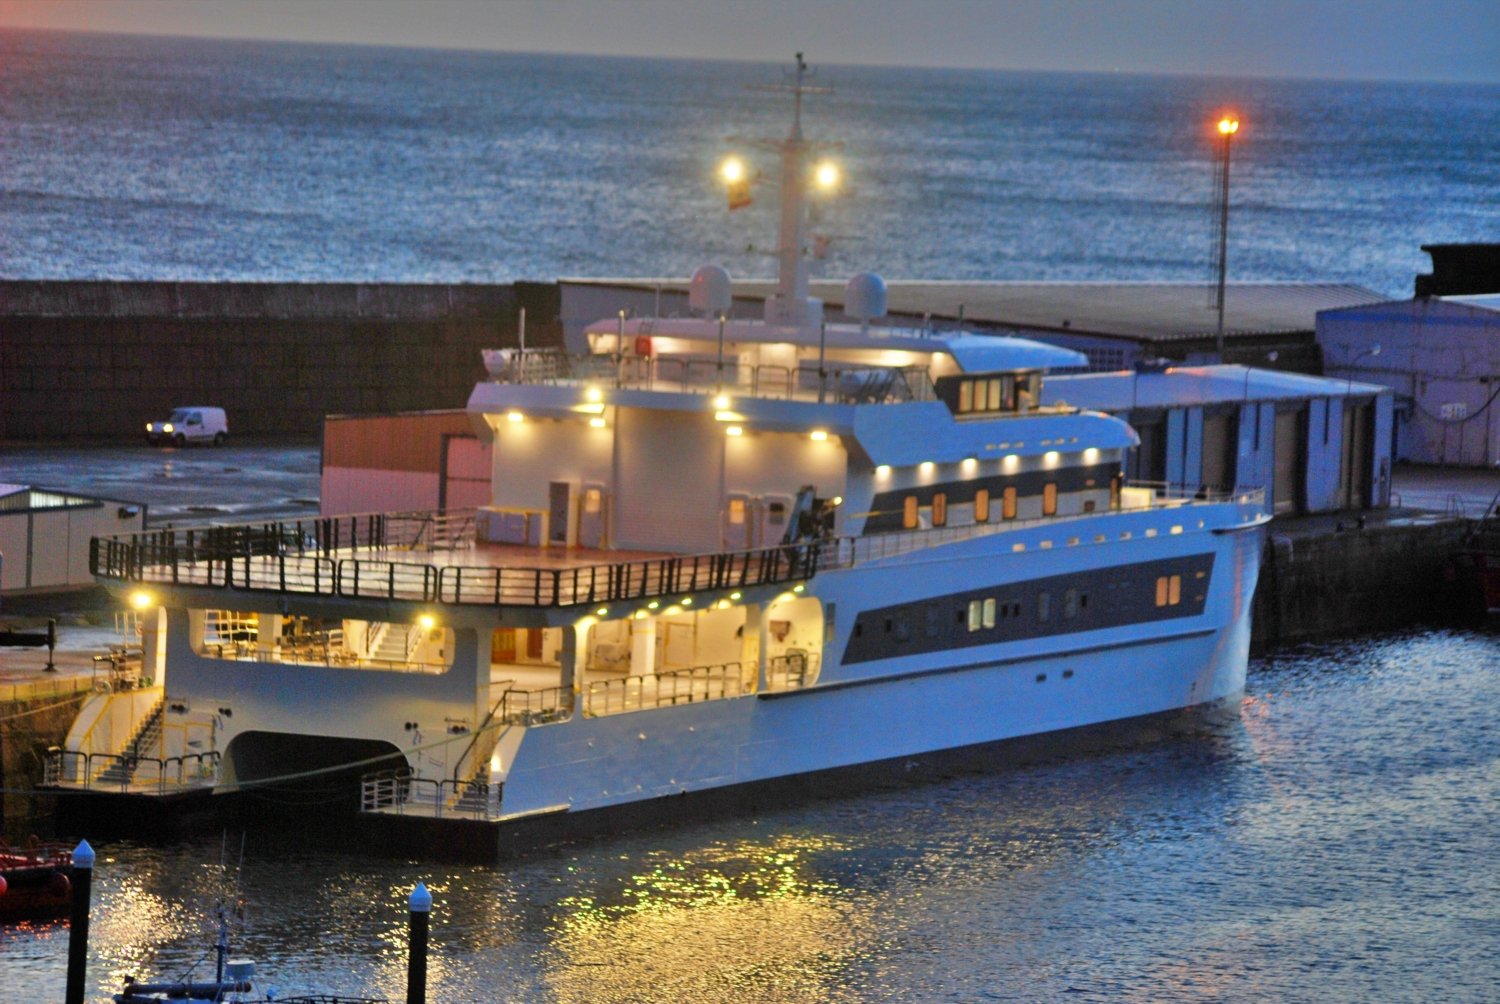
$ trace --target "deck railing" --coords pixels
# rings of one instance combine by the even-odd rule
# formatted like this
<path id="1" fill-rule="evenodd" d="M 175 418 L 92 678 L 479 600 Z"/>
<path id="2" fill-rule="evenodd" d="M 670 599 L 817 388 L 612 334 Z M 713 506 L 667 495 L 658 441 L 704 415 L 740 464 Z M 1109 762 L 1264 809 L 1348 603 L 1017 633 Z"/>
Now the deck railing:
<path id="1" fill-rule="evenodd" d="M 187 585 L 248 591 L 465 605 L 556 607 L 654 598 L 673 594 L 781 583 L 811 577 L 817 570 L 820 544 L 808 543 L 734 552 L 666 557 L 569 568 L 540 568 L 445 565 L 385 558 L 390 549 L 411 545 L 427 522 L 401 513 L 396 516 L 351 516 L 285 523 L 183 530 L 168 529 L 91 540 L 90 571 L 97 577 L 129 582 Z"/>
<path id="2" fill-rule="evenodd" d="M 877 404 L 936 400 L 936 392 L 927 366 L 899 367 L 826 363 L 820 370 L 814 362 L 805 360 L 795 366 L 742 364 L 700 356 L 650 356 L 594 354 L 578 355 L 555 349 L 502 350 L 491 354 L 492 379 L 504 383 L 566 385 L 589 384 L 627 389 L 709 394 L 724 393 L 766 399 L 817 401 L 842 404 Z"/>
<path id="3" fill-rule="evenodd" d="M 213 751 L 170 757 L 152 757 L 128 754 L 86 753 L 51 747 L 46 752 L 44 764 L 44 785 L 51 787 L 77 787 L 87 790 L 107 790 L 164 795 L 182 790 L 212 786 L 217 780 L 220 753 Z M 114 780 L 103 779 L 106 773 L 112 773 Z"/>
<path id="4" fill-rule="evenodd" d="M 437 780 L 416 777 L 408 767 L 366 774 L 361 780 L 361 811 L 419 815 L 428 818 L 454 818 L 493 819 L 500 815 L 502 785 L 480 780 Z"/>
<path id="5" fill-rule="evenodd" d="M 589 679 L 586 684 L 585 713 L 591 716 L 600 716 L 680 704 L 742 696 L 747 692 L 741 663 L 731 662 L 608 679 Z"/>

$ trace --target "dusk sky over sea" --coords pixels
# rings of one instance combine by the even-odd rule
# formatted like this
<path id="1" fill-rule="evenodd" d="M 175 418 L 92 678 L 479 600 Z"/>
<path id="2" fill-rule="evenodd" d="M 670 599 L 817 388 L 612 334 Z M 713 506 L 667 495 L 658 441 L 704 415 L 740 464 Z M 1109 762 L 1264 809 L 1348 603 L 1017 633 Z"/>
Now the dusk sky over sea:
<path id="1" fill-rule="evenodd" d="M 799 48 L 825 63 L 965 68 L 1473 82 L 1500 81 L 1500 5 L 1488 0 L 1313 2 L 1302 0 L 929 0 L 919 3 L 902 0 L 600 0 L 268 0 L 0 0 L 0 26 L 131 33 L 514 51 L 721 59 L 782 60 Z"/>

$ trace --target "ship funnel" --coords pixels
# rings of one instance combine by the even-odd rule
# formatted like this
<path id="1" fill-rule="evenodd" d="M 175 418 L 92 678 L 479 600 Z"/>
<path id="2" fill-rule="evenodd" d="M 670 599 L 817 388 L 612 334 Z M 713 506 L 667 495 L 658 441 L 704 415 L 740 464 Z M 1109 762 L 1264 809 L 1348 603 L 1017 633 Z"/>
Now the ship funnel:
<path id="1" fill-rule="evenodd" d="M 882 317 L 887 313 L 887 290 L 883 279 L 877 274 L 870 272 L 863 272 L 855 275 L 846 283 L 844 311 L 846 315 L 865 324 L 874 319 Z"/>
<path id="2" fill-rule="evenodd" d="M 691 311 L 710 317 L 728 315 L 732 302 L 732 284 L 728 272 L 720 266 L 708 264 L 699 267 L 692 276 L 690 284 L 689 301 Z"/>

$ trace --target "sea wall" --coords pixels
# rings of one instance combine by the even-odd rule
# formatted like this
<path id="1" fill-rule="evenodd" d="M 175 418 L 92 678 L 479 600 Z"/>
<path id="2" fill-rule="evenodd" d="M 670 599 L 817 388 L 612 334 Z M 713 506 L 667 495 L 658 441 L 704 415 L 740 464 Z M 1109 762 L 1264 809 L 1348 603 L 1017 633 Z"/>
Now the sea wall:
<path id="1" fill-rule="evenodd" d="M 527 309 L 527 345 L 561 345 L 558 287 L 552 283 L 467 285 L 130 282 L 0 280 L 0 440 L 55 440 L 133 437 L 176 405 L 213 405 L 227 409 L 232 434 L 317 435 L 326 414 L 404 411 L 463 407 L 474 384 L 484 377 L 481 349 L 516 344 L 519 310 Z"/>
<path id="2" fill-rule="evenodd" d="M 37 821 L 47 814 L 38 810 L 38 796 L 31 792 L 42 779 L 46 749 L 62 742 L 88 693 L 89 679 L 61 678 L 20 684 L 0 684 L 0 837 L 15 844 L 36 831 Z"/>
<path id="3" fill-rule="evenodd" d="M 1278 646 L 1418 624 L 1447 623 L 1479 613 L 1476 598 L 1468 596 L 1453 573 L 1453 558 L 1470 526 L 1469 520 L 1440 517 L 1395 518 L 1361 527 L 1353 516 L 1340 524 L 1324 518 L 1273 524 L 1267 538 L 1259 583 L 1254 601 L 1253 648 L 1259 653 Z"/>

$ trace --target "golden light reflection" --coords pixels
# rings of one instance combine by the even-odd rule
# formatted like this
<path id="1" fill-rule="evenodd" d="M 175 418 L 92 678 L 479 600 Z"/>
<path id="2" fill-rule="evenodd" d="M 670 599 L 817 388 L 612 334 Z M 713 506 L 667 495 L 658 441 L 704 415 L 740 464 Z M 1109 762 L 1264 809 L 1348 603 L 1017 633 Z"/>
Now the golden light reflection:
<path id="1" fill-rule="evenodd" d="M 589 897 L 563 899 L 546 980 L 559 1002 L 653 999 L 819 1001 L 829 999 L 840 957 L 854 954 L 860 925 L 855 905 L 840 896 L 837 885 L 818 879 L 808 864 L 810 855 L 837 849 L 816 838 L 786 837 L 763 844 L 746 843 L 708 848 L 682 858 L 658 861 Z"/>

